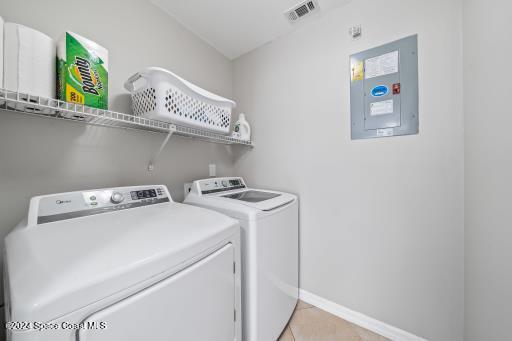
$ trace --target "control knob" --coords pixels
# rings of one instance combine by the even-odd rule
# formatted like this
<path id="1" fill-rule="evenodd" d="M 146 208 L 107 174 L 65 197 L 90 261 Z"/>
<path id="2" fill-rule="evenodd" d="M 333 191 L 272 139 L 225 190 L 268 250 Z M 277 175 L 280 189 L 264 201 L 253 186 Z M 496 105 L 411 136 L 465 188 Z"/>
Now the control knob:
<path id="1" fill-rule="evenodd" d="M 117 192 L 113 192 L 110 201 L 114 204 L 118 204 L 124 201 L 124 197 L 121 193 Z"/>

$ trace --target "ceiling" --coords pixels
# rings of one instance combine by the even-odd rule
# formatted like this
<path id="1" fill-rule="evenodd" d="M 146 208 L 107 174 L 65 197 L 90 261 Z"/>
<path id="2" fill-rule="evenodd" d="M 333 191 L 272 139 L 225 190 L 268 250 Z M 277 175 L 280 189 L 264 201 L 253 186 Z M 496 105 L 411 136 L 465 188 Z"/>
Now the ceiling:
<path id="1" fill-rule="evenodd" d="M 301 2 L 301 0 L 149 0 L 155 5 L 173 17 L 184 26 L 215 48 L 230 59 L 234 59 L 248 52 L 289 32 L 298 26 L 317 17 L 330 10 L 348 3 L 352 0 L 317 0 L 320 10 L 312 13 L 299 22 L 294 24 L 290 23 L 283 13 L 295 5 Z"/>

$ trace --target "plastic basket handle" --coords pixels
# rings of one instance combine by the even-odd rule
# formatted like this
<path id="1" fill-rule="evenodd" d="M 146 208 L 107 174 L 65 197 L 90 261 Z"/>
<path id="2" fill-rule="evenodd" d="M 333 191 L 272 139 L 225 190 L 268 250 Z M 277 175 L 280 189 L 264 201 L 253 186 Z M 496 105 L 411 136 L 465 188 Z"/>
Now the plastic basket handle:
<path id="1" fill-rule="evenodd" d="M 138 80 L 142 78 L 146 79 L 146 76 L 143 74 L 139 72 L 137 72 L 128 79 L 124 84 L 124 88 L 130 92 L 131 93 L 133 93 L 135 91 L 134 87 L 134 83 Z"/>

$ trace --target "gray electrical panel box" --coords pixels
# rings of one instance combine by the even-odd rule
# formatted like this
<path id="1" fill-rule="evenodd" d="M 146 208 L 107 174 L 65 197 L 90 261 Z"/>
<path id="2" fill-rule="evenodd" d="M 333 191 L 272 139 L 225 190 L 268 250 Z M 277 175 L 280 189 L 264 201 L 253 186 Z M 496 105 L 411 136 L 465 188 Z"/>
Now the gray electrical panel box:
<path id="1" fill-rule="evenodd" d="M 359 139 L 403 135 L 417 134 L 419 129 L 418 78 L 417 34 L 388 44 L 355 54 L 350 57 L 351 79 L 350 95 L 351 107 L 351 133 L 352 139 Z"/>

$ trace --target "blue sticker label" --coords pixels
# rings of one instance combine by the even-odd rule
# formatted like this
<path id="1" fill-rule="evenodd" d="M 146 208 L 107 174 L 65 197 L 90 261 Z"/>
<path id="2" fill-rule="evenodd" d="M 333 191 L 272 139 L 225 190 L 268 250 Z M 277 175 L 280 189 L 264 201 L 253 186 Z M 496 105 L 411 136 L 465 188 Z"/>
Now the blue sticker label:
<path id="1" fill-rule="evenodd" d="M 379 85 L 379 86 L 374 87 L 371 92 L 371 95 L 374 97 L 381 97 L 386 95 L 389 93 L 389 89 L 388 87 L 383 85 Z"/>

